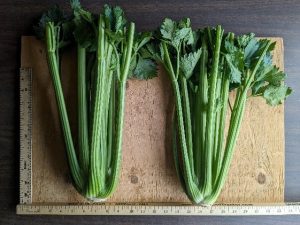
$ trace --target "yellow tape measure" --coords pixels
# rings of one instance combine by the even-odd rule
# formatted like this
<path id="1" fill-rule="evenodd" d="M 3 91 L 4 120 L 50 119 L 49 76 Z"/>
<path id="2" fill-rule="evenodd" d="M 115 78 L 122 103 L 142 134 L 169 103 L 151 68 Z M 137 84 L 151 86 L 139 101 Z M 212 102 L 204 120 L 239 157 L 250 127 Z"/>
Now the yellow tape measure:
<path id="1" fill-rule="evenodd" d="M 292 204 L 283 204 L 261 205 L 215 205 L 210 207 L 198 206 L 192 206 L 184 205 L 180 206 L 152 205 L 33 205 L 17 205 L 17 214 L 28 214 L 57 215 L 182 215 L 189 216 L 187 215 L 220 216 L 229 216 L 262 215 L 296 215 L 300 214 L 300 203 L 294 203 Z"/>
<path id="2" fill-rule="evenodd" d="M 20 86 L 19 84 L 20 90 L 20 204 L 27 204 L 31 203 L 32 195 L 31 197 L 32 190 L 31 183 L 32 177 L 32 156 L 31 152 L 32 146 L 32 95 L 31 90 L 32 92 L 32 72 L 31 68 L 21 68 L 20 71 Z"/>
<path id="3" fill-rule="evenodd" d="M 84 205 L 66 204 L 36 204 L 32 203 L 32 68 L 21 68 L 20 71 L 20 203 L 16 209 L 17 214 L 32 215 L 32 214 L 49 215 L 185 215 L 224 216 L 262 215 L 296 215 L 300 214 L 300 202 L 291 203 L 247 205 L 240 204 L 216 205 L 209 207 L 186 205 L 177 205 L 177 206 L 154 204 L 149 205 L 109 204 L 88 204 Z"/>

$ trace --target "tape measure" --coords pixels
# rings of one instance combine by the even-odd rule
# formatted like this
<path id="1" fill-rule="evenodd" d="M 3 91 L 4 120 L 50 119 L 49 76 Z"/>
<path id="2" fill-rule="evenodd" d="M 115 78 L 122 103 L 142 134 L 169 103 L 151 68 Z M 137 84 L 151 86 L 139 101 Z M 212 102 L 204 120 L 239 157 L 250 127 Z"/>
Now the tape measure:
<path id="1" fill-rule="evenodd" d="M 201 206 L 182 205 L 178 206 L 162 205 L 90 205 L 17 205 L 17 214 L 23 214 L 62 215 L 182 215 L 189 216 L 187 215 L 216 216 L 227 216 L 272 215 L 295 215 L 300 214 L 300 203 L 294 203 L 292 204 L 283 204 L 261 205 L 214 205 L 209 207 Z"/>
<path id="2" fill-rule="evenodd" d="M 32 195 L 31 197 L 32 189 L 32 156 L 31 152 L 32 146 L 32 68 L 21 68 L 20 71 L 20 86 L 19 84 L 20 90 L 20 197 L 20 204 L 30 204 L 32 200 Z"/>
<path id="3" fill-rule="evenodd" d="M 32 203 L 32 68 L 21 68 L 20 71 L 20 203 L 16 209 L 17 214 L 31 215 L 35 214 L 46 215 L 178 215 L 229 216 L 258 215 L 300 215 L 300 202 L 273 204 L 233 204 L 215 205 L 207 207 L 191 205 L 168 205 L 159 203 L 155 204 L 107 204 L 87 204 L 83 205 L 69 204 L 52 204 L 42 203 L 38 204 Z"/>

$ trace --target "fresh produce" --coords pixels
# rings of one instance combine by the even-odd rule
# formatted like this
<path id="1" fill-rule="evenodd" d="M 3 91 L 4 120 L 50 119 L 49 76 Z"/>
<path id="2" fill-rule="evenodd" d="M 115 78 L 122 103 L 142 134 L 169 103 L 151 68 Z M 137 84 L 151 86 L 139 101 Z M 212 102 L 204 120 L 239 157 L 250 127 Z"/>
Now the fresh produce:
<path id="1" fill-rule="evenodd" d="M 291 93 L 291 89 L 282 83 L 287 75 L 272 64 L 272 57 L 271 53 L 276 44 L 266 39 L 256 39 L 253 34 L 236 36 L 232 33 L 225 33 L 221 25 L 214 28 L 208 28 L 192 31 L 190 19 L 184 19 L 178 22 L 169 19 L 165 19 L 158 32 L 156 39 L 143 48 L 143 55 L 150 55 L 164 65 L 173 88 L 175 103 L 173 138 L 173 150 L 176 169 L 184 190 L 193 203 L 214 204 L 224 184 L 229 169 L 247 101 L 251 97 L 262 96 L 270 106 L 279 105 Z M 225 131 L 225 123 L 228 109 L 230 112 L 230 119 L 229 129 Z M 235 95 L 234 100 L 230 100 L 229 95 L 231 90 Z"/>
<path id="2" fill-rule="evenodd" d="M 266 39 L 258 39 L 252 34 L 237 36 L 230 32 L 226 34 L 221 26 L 192 30 L 190 19 L 184 19 L 178 22 L 166 18 L 152 39 L 152 33 L 136 33 L 134 23 L 125 21 L 124 13 L 120 7 L 111 8 L 105 4 L 102 14 L 95 15 L 82 8 L 78 0 L 71 0 L 72 15 L 65 15 L 58 7 L 54 7 L 43 15 L 35 29 L 38 36 L 45 41 L 50 73 L 52 77 L 70 170 L 75 188 L 85 197 L 92 200 L 104 200 L 112 194 L 116 187 L 120 171 L 122 137 L 126 84 L 127 79 L 132 76 L 139 79 L 148 79 L 156 76 L 156 67 L 155 60 L 162 64 L 168 73 L 173 89 L 175 101 L 175 108 L 173 118 L 173 149 L 175 165 L 178 176 L 187 195 L 194 203 L 213 204 L 219 196 L 227 176 L 243 117 L 247 101 L 251 97 L 263 97 L 269 105 L 274 106 L 282 103 L 292 90 L 283 83 L 286 74 L 272 64 L 272 54 L 275 44 Z M 78 146 L 76 150 L 71 131 L 61 83 L 61 75 L 60 54 L 66 46 L 76 47 L 77 53 Z M 229 120 L 229 128 L 225 129 L 225 120 Z"/>
<path id="3" fill-rule="evenodd" d="M 37 35 L 45 41 L 50 74 L 51 74 L 63 133 L 65 141 L 67 157 L 71 174 L 75 188 L 86 198 L 97 201 L 103 201 L 112 194 L 116 187 L 120 171 L 122 138 L 126 84 L 127 79 L 131 76 L 140 79 L 147 79 L 156 75 L 156 66 L 153 61 L 142 56 L 139 51 L 151 38 L 151 33 L 135 33 L 135 23 L 126 21 L 123 10 L 119 7 L 110 7 L 105 5 L 102 13 L 95 15 L 82 8 L 77 0 L 71 1 L 72 15 L 65 15 L 57 6 L 51 9 L 42 16 L 39 23 L 35 28 Z M 75 149 L 74 139 L 70 127 L 68 113 L 66 107 L 61 81 L 61 73 L 60 56 L 62 51 L 66 46 L 77 47 L 77 53 L 78 131 L 78 149 Z"/>

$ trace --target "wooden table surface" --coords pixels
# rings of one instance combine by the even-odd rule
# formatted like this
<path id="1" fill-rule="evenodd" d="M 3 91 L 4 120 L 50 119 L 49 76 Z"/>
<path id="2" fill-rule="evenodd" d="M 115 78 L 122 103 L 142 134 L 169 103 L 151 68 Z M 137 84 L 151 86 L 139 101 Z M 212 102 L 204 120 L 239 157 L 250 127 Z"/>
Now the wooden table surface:
<path id="1" fill-rule="evenodd" d="M 95 12 L 101 9 L 103 3 L 118 4 L 124 8 L 129 19 L 135 21 L 138 29 L 143 30 L 152 29 L 158 26 L 164 17 L 176 19 L 184 17 L 190 17 L 194 27 L 221 24 L 225 27 L 225 30 L 240 33 L 254 32 L 259 36 L 279 36 L 284 38 L 285 52 L 285 70 L 289 76 L 287 82 L 296 92 L 287 100 L 285 112 L 286 146 L 286 177 L 285 197 L 286 201 L 300 201 L 300 90 L 300 1 L 296 0 L 251 0 L 230 1 L 222 0 L 207 0 L 203 1 L 191 0 L 162 0 L 158 1 L 142 0 L 133 0 L 129 1 L 121 0 L 110 1 L 92 0 L 90 1 L 82 1 L 83 5 Z M 18 71 L 20 64 L 20 36 L 32 34 L 31 23 L 46 9 L 55 3 L 62 5 L 67 9 L 67 1 L 63 0 L 58 1 L 48 0 L 43 1 L 37 0 L 1 0 L 0 5 L 0 113 L 0 224 L 31 224 L 35 225 L 48 224 L 113 224 L 117 225 L 124 224 L 204 224 L 300 224 L 300 216 L 285 216 L 237 217 L 179 217 L 175 216 L 163 217 L 152 217 L 104 216 L 100 217 L 92 216 L 88 217 L 74 216 L 15 216 L 15 207 L 18 202 L 18 167 L 19 145 L 18 136 L 19 132 L 18 81 Z"/>

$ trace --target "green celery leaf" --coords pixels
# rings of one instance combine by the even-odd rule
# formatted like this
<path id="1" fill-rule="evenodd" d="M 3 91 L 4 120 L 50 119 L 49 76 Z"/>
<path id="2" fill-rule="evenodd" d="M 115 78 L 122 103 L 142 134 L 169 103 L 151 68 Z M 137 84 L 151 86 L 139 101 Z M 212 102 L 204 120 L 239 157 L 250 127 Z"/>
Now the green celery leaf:
<path id="1" fill-rule="evenodd" d="M 225 57 L 230 73 L 229 74 L 230 79 L 231 83 L 235 83 L 240 84 L 241 82 L 241 77 L 242 73 L 236 65 L 234 65 L 235 62 L 233 57 L 232 56 L 232 55 L 227 54 Z"/>
<path id="2" fill-rule="evenodd" d="M 229 72 L 230 83 L 235 83 L 240 84 L 242 80 L 242 72 L 244 68 L 244 56 L 243 52 L 236 48 L 232 53 L 224 55 L 228 66 Z M 233 50 L 232 48 L 231 50 Z"/>
<path id="3" fill-rule="evenodd" d="M 231 43 L 233 42 L 229 40 L 229 36 L 227 36 L 224 41 L 224 46 L 225 52 L 229 53 L 233 53 L 239 50 L 238 49 L 234 44 L 235 43 Z"/>
<path id="4" fill-rule="evenodd" d="M 161 26 L 160 33 L 161 31 L 162 38 L 166 40 L 164 41 L 172 45 L 178 50 L 179 46 L 181 42 L 184 42 L 190 45 L 194 43 L 194 39 L 193 32 L 190 26 L 190 20 L 188 19 L 181 20 L 179 23 L 177 23 L 168 18 L 166 18 Z"/>
<path id="5" fill-rule="evenodd" d="M 178 24 L 178 27 L 181 28 L 186 28 L 188 29 L 188 33 L 185 35 L 184 40 L 188 45 L 190 45 L 194 43 L 195 41 L 194 37 L 194 33 L 191 28 L 191 22 L 189 18 L 185 18 L 181 20 L 180 20 Z"/>
<path id="6" fill-rule="evenodd" d="M 245 66 L 248 68 L 250 68 L 253 60 L 253 56 L 258 49 L 259 48 L 258 41 L 254 38 L 250 40 L 245 48 L 244 52 Z"/>
<path id="7" fill-rule="evenodd" d="M 159 46 L 152 41 L 150 41 L 142 47 L 140 48 L 139 53 L 143 58 L 147 58 L 152 59 L 157 61 L 161 61 L 163 59 L 161 59 Z"/>
<path id="8" fill-rule="evenodd" d="M 113 8 L 113 12 L 115 24 L 114 25 L 115 32 L 123 32 L 125 26 L 127 22 L 125 18 L 124 11 L 118 6 L 117 6 Z"/>
<path id="9" fill-rule="evenodd" d="M 161 32 L 163 38 L 168 40 L 172 40 L 175 32 L 176 30 L 176 22 L 171 20 L 172 19 L 166 18 L 163 22 L 161 26 L 160 32 Z"/>
<path id="10" fill-rule="evenodd" d="M 157 70 L 155 60 L 158 60 L 159 57 L 157 53 L 158 52 L 157 45 L 155 45 L 154 41 L 152 38 L 152 33 L 148 32 L 143 32 L 145 33 L 138 33 L 135 37 L 135 41 L 133 47 L 134 51 L 133 56 L 134 57 L 131 62 L 130 69 L 130 76 L 139 79 L 150 79 L 156 76 L 157 72 Z"/>
<path id="11" fill-rule="evenodd" d="M 75 20 L 78 19 L 83 19 L 90 23 L 93 23 L 94 19 L 94 17 L 92 13 L 82 8 L 82 7 L 79 1 L 77 0 L 71 0 L 71 7 L 73 10 L 75 18 Z"/>
<path id="12" fill-rule="evenodd" d="M 113 13 L 111 7 L 109 5 L 105 4 L 103 8 L 103 14 L 105 18 L 105 21 L 107 29 L 110 30 L 112 29 L 114 19 L 113 17 Z"/>
<path id="13" fill-rule="evenodd" d="M 263 96 L 266 100 L 268 104 L 272 105 L 276 105 L 281 104 L 284 99 L 292 92 L 291 88 L 287 87 L 283 82 L 286 77 L 285 73 L 279 70 L 276 66 L 272 65 L 272 56 L 271 51 L 273 51 L 275 46 L 275 42 L 271 43 L 271 41 L 266 39 L 257 40 L 251 39 L 245 49 L 245 53 L 247 62 L 247 66 L 250 71 L 254 71 L 254 68 L 258 68 L 254 75 L 254 79 L 251 84 L 252 92 L 252 96 Z M 259 59 L 264 53 L 265 50 L 266 52 L 259 65 L 257 65 Z"/>
<path id="14" fill-rule="evenodd" d="M 75 25 L 73 21 L 70 21 L 68 20 L 63 23 L 62 22 L 61 29 L 61 33 L 62 35 L 61 40 L 59 44 L 59 48 L 61 48 L 67 45 L 73 40 L 74 40 L 73 33 Z"/>
<path id="15" fill-rule="evenodd" d="M 78 43 L 83 47 L 85 48 L 89 48 L 91 52 L 92 51 L 95 51 L 96 49 L 97 42 L 95 33 L 92 26 L 88 23 L 85 21 L 80 21 L 82 22 L 78 22 L 75 29 L 74 30 L 73 34 L 76 41 Z"/>
<path id="16" fill-rule="evenodd" d="M 283 72 L 278 70 L 280 69 L 276 68 L 277 72 L 272 74 L 271 72 L 267 73 L 265 77 L 265 81 L 266 81 L 275 86 L 280 86 L 281 82 L 286 78 L 286 74 Z"/>
<path id="17" fill-rule="evenodd" d="M 265 90 L 263 94 L 263 96 L 268 104 L 274 106 L 280 104 L 292 93 L 292 89 L 291 88 L 286 86 L 286 85 L 277 86 L 269 85 Z"/>
<path id="18" fill-rule="evenodd" d="M 200 58 L 201 54 L 201 49 L 198 50 L 198 51 L 187 54 L 180 58 L 180 69 L 182 73 L 186 78 L 187 79 L 189 79 L 193 73 L 194 69 Z"/>
<path id="19" fill-rule="evenodd" d="M 82 8 L 78 0 L 72 0 L 71 2 L 72 10 L 73 8 L 74 19 L 73 19 L 75 26 L 73 34 L 75 39 L 77 43 L 81 45 L 82 47 L 87 48 L 91 51 L 95 51 L 96 49 L 97 44 L 96 35 L 97 37 L 96 31 L 95 18 L 93 14 L 86 10 Z"/>
<path id="20" fill-rule="evenodd" d="M 49 22 L 53 22 L 55 26 L 59 26 L 67 20 L 67 17 L 64 12 L 60 9 L 58 5 L 55 5 L 55 6 L 51 8 L 42 15 L 38 23 L 38 24 L 33 27 L 35 33 L 38 38 L 43 40 L 45 37 L 45 28 L 47 23 Z"/>
<path id="21" fill-rule="evenodd" d="M 247 62 L 247 64 L 252 71 L 255 68 L 258 61 L 267 45 L 270 43 L 270 40 L 264 39 L 260 39 L 262 40 L 255 40 L 256 42 L 255 47 L 251 49 L 253 50 L 247 51 L 248 45 L 245 50 L 245 55 Z M 274 49 L 275 45 L 275 42 L 274 42 L 268 47 L 266 55 L 264 57 L 262 62 L 259 66 L 259 70 L 267 65 L 267 66 L 272 64 L 272 58 L 270 52 Z M 253 41 L 254 43 L 254 38 L 249 44 Z"/>
<path id="22" fill-rule="evenodd" d="M 178 27 L 181 28 L 187 28 L 191 27 L 191 22 L 190 18 L 185 18 L 181 19 L 178 23 Z"/>
<path id="23" fill-rule="evenodd" d="M 244 67 L 244 55 L 243 51 L 236 47 L 233 42 L 228 39 L 231 37 L 227 36 L 225 39 L 224 44 L 224 48 L 227 53 L 225 56 L 225 59 L 228 66 L 228 70 L 229 74 L 228 73 L 231 83 L 241 84 L 242 78 Z"/>
<path id="24" fill-rule="evenodd" d="M 105 18 L 105 22 L 106 24 L 107 30 L 109 30 L 113 33 L 120 33 L 121 36 L 124 35 L 124 29 L 126 25 L 127 21 L 126 22 L 124 11 L 119 6 L 113 7 L 108 6 L 110 5 L 105 4 L 104 7 L 103 14 Z M 115 39 L 119 39 L 117 38 L 115 37 Z"/>
<path id="25" fill-rule="evenodd" d="M 178 47 L 181 41 L 186 41 L 188 45 L 189 44 L 193 43 L 193 37 L 191 28 L 183 28 L 176 30 L 173 37 L 172 42 L 172 44 L 176 47 Z"/>
<path id="26" fill-rule="evenodd" d="M 255 96 L 261 96 L 266 88 L 265 83 L 265 81 L 258 81 L 254 83 L 252 87 L 252 95 Z"/>
<path id="27" fill-rule="evenodd" d="M 150 32 L 140 32 L 142 33 L 138 33 L 135 38 L 134 49 L 136 51 L 138 51 L 152 39 L 152 33 Z"/>
<path id="28" fill-rule="evenodd" d="M 152 58 L 154 59 L 156 54 L 157 54 L 155 50 L 154 44 L 152 43 L 147 43 L 145 46 L 140 49 L 140 53 L 142 57 L 147 58 Z"/>
<path id="29" fill-rule="evenodd" d="M 239 47 L 244 48 L 248 45 L 251 40 L 255 37 L 255 34 L 253 33 L 248 34 L 242 35 L 237 37 L 237 42 Z"/>
<path id="30" fill-rule="evenodd" d="M 140 57 L 138 57 L 138 60 L 135 68 L 133 72 L 133 77 L 138 79 L 143 80 L 151 79 L 157 76 L 157 67 L 156 63 L 152 60 L 151 59 L 147 59 Z"/>
<path id="31" fill-rule="evenodd" d="M 275 66 L 271 65 L 272 66 L 267 66 L 265 67 L 257 73 L 256 80 L 257 81 L 266 81 L 273 85 L 277 86 L 280 85 L 281 81 L 282 81 L 285 79 L 286 75 L 284 72 L 278 70 L 280 69 Z"/>
<path id="32" fill-rule="evenodd" d="M 266 66 L 264 70 L 260 71 L 260 72 L 256 78 L 255 82 L 253 82 L 252 91 L 252 95 L 256 96 L 259 95 L 263 95 L 266 90 L 271 86 L 272 88 L 275 87 L 279 87 L 283 86 L 283 82 L 286 77 L 286 74 L 283 72 L 278 70 L 280 69 L 273 65 L 268 67 L 267 68 Z"/>

